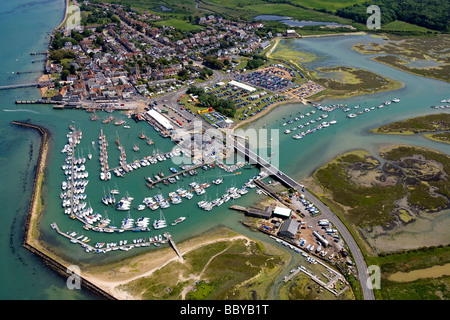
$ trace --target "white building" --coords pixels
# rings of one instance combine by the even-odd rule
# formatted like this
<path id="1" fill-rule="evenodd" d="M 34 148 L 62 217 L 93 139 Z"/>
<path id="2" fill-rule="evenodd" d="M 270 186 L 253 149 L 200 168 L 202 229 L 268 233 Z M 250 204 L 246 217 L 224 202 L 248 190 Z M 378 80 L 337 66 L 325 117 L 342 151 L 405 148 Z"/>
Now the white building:
<path id="1" fill-rule="evenodd" d="M 150 116 L 167 130 L 173 130 L 173 127 L 170 121 L 165 117 L 157 111 L 153 109 L 150 110 L 146 113 Z"/>
<path id="2" fill-rule="evenodd" d="M 254 87 L 238 82 L 234 80 L 233 80 L 228 83 L 228 84 L 239 87 L 240 88 L 247 91 L 252 92 L 257 90 Z"/>

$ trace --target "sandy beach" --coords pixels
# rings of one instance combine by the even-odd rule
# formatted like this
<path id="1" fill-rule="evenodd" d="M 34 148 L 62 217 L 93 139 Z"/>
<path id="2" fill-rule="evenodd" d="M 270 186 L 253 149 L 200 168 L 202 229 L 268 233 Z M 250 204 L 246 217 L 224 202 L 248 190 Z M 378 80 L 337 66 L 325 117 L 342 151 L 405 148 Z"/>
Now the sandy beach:
<path id="1" fill-rule="evenodd" d="M 172 248 L 167 247 L 156 251 L 151 251 L 126 260 L 126 265 L 121 262 L 108 265 L 108 271 L 104 271 L 104 267 L 88 267 L 86 271 L 82 274 L 83 278 L 93 283 L 119 300 L 135 300 L 140 299 L 140 296 L 134 296 L 119 287 L 132 281 L 151 276 L 156 271 L 175 261 L 185 264 L 185 260 L 181 261 Z M 183 255 L 207 245 L 218 242 L 225 241 L 231 241 L 243 239 L 249 242 L 252 240 L 242 235 L 232 234 L 229 229 L 221 228 L 207 234 L 193 238 L 177 244 L 179 251 Z M 200 280 L 200 276 L 191 276 L 192 280 Z M 187 279 L 178 279 L 184 281 Z"/>

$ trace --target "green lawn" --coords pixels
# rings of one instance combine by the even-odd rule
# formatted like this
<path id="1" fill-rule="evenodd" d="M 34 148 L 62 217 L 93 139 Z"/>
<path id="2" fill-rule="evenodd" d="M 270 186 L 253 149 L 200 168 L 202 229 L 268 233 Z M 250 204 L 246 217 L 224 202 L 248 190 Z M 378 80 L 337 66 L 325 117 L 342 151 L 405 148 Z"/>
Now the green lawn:
<path id="1" fill-rule="evenodd" d="M 163 26 L 172 26 L 177 29 L 181 31 L 186 31 L 197 30 L 202 29 L 202 27 L 197 25 L 194 25 L 186 21 L 177 19 L 168 19 L 170 20 L 166 20 L 155 22 L 159 26 L 165 25 Z"/>

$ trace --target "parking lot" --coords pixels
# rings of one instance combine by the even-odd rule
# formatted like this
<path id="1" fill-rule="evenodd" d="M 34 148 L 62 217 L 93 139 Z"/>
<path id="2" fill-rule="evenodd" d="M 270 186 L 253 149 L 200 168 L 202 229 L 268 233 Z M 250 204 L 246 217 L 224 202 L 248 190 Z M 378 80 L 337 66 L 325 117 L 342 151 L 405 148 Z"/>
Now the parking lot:
<path id="1" fill-rule="evenodd" d="M 325 89 L 325 88 L 314 82 L 310 80 L 307 81 L 307 82 L 301 85 L 298 85 L 291 88 L 282 92 L 283 96 L 289 99 L 297 99 L 306 98 Z"/>
<path id="2" fill-rule="evenodd" d="M 295 84 L 291 81 L 296 77 L 295 71 L 281 64 L 273 64 L 271 65 L 257 70 L 249 73 L 239 75 L 236 79 L 237 80 L 245 82 L 249 84 L 275 92 L 283 90 Z"/>

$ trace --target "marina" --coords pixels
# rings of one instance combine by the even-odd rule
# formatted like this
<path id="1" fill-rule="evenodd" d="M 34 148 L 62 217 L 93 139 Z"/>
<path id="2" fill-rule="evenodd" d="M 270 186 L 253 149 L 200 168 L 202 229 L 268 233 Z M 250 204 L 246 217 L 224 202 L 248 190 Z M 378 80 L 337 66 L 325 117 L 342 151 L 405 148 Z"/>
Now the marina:
<path id="1" fill-rule="evenodd" d="M 89 116 L 84 116 L 82 109 L 74 109 L 66 108 L 62 111 L 53 109 L 51 105 L 41 104 L 34 110 L 40 114 L 21 111 L 2 114 L 4 145 L 11 148 L 3 151 L 6 158 L 5 167 L 2 171 L 2 181 L 11 181 L 11 187 L 2 194 L 2 201 L 12 214 L 4 217 L 3 234 L 11 234 L 10 245 L 12 249 L 5 252 L 5 278 L 14 273 L 22 275 L 13 281 L 4 281 L 5 298 L 18 297 L 22 299 L 40 299 L 52 298 L 52 293 L 66 288 L 66 283 L 59 278 L 53 278 L 47 267 L 36 265 L 34 257 L 21 253 L 22 242 L 17 237 L 21 232 L 20 215 L 16 214 L 22 212 L 24 203 L 28 203 L 31 185 L 29 180 L 34 171 L 33 164 L 36 160 L 36 145 L 38 141 L 34 135 L 12 128 L 8 124 L 13 120 L 28 119 L 51 130 L 55 152 L 51 153 L 45 179 L 47 186 L 57 186 L 48 189 L 45 199 L 45 208 L 42 214 L 42 224 L 39 230 L 43 240 L 53 246 L 54 253 L 64 255 L 76 261 L 85 250 L 78 250 L 78 246 L 86 244 L 93 248 L 93 253 L 97 249 L 121 252 L 116 259 L 123 259 L 126 250 L 115 249 L 126 241 L 125 245 L 147 243 L 149 237 L 159 237 L 158 230 L 153 230 L 148 233 L 116 232 L 109 234 L 83 229 L 84 221 L 79 226 L 63 213 L 66 208 L 61 208 L 60 189 L 62 175 L 60 167 L 64 160 L 59 151 L 66 133 L 69 119 L 77 120 L 77 128 L 83 127 L 84 142 L 76 147 L 82 154 L 83 147 L 86 155 L 88 144 L 93 152 L 93 159 L 98 159 L 99 145 L 90 145 L 90 141 L 97 140 L 102 119 L 108 119 L 107 107 L 98 107 L 99 121 L 92 121 Z M 440 105 L 437 101 L 449 97 L 442 97 L 442 92 L 448 92 L 448 86 L 440 82 L 408 74 L 349 54 L 349 50 L 343 51 L 345 39 L 341 40 L 331 39 L 327 42 L 320 38 L 314 43 L 309 39 L 303 39 L 308 50 L 312 42 L 319 49 L 324 45 L 328 50 L 332 44 L 339 63 L 345 64 L 347 59 L 356 64 L 369 68 L 389 77 L 401 80 L 406 86 L 397 93 L 402 100 L 398 108 L 389 107 L 375 112 L 370 108 L 377 105 L 376 101 L 387 101 L 389 93 L 376 94 L 364 96 L 362 100 L 367 101 L 370 112 L 363 112 L 371 117 L 359 115 L 351 121 L 345 121 L 347 113 L 334 112 L 338 125 L 331 126 L 312 139 L 304 139 L 300 149 L 293 149 L 296 142 L 289 139 L 280 143 L 280 154 L 290 156 L 281 158 L 280 168 L 291 177 L 298 181 L 307 176 L 326 159 L 330 159 L 336 154 L 351 149 L 362 147 L 370 149 L 382 143 L 407 143 L 411 142 L 439 149 L 443 148 L 442 144 L 421 141 L 415 142 L 407 137 L 385 137 L 366 135 L 364 130 L 380 123 L 401 119 L 410 114 L 419 114 L 430 112 L 430 104 Z M 152 170 L 147 173 L 141 164 L 140 170 L 134 170 L 123 180 L 115 177 L 113 171 L 104 164 L 104 169 L 112 173 L 111 180 L 101 180 L 98 173 L 102 170 L 98 161 L 86 161 L 84 172 L 80 164 L 75 164 L 73 173 L 82 174 L 89 170 L 89 183 L 85 186 L 85 192 L 76 194 L 80 202 L 87 202 L 83 210 L 89 209 L 91 203 L 94 215 L 96 210 L 102 213 L 99 223 L 108 216 L 118 222 L 114 225 L 120 226 L 128 212 L 119 212 L 111 205 L 103 207 L 101 200 L 103 193 L 107 194 L 109 182 L 111 189 L 117 181 L 121 191 L 129 190 L 136 199 L 143 199 L 151 189 L 146 187 L 144 177 L 149 176 Z M 170 230 L 175 240 L 183 241 L 196 234 L 196 230 L 203 230 L 221 224 L 253 237 L 255 233 L 240 228 L 233 213 L 228 210 L 228 206 L 215 206 L 214 214 L 207 214 L 197 208 L 197 201 L 187 201 L 183 199 L 182 203 L 163 210 L 168 222 L 166 230 Z M 11 15 L 24 26 L 18 29 L 21 35 L 20 42 L 34 44 L 36 35 L 23 32 L 29 21 L 38 32 L 47 28 L 52 30 L 54 22 L 59 22 L 61 14 L 61 3 L 45 6 L 55 9 L 56 14 L 38 11 L 26 16 Z M 250 125 L 259 128 L 262 123 L 268 123 L 268 128 L 278 127 L 282 118 L 298 112 L 304 114 L 309 106 L 292 107 L 287 106 Z M 39 94 L 35 88 L 24 88 L 26 95 L 16 94 L 16 90 L 5 90 L 1 99 L 5 108 L 16 108 L 14 101 L 28 100 L 35 101 Z M 153 213 L 149 222 L 149 227 L 159 211 L 138 210 L 130 206 L 135 225 L 139 222 L 145 225 L 144 212 Z M 70 230 L 69 235 L 76 231 L 74 237 L 59 236 L 55 238 L 55 231 L 48 226 L 54 221 L 63 230 Z M 253 201 L 260 201 L 260 195 L 249 192 L 246 197 L 236 199 L 237 204 L 248 205 Z M 245 180 L 257 174 L 256 170 L 243 170 L 242 176 L 236 175 L 236 185 L 242 185 Z M 152 138 L 163 154 L 168 152 L 169 138 L 166 145 L 158 135 Z M 22 47 L 15 53 L 15 57 L 21 57 L 21 53 L 32 51 L 44 52 L 46 47 L 40 44 L 24 51 Z M 125 124 L 114 126 L 114 121 L 110 120 L 109 125 L 114 130 L 104 127 L 107 136 L 113 137 L 115 128 L 126 131 Z M 136 141 L 121 132 L 121 142 L 129 151 Z M 218 175 L 207 177 L 211 185 L 207 195 L 215 199 L 216 191 L 212 182 Z M 340 100 L 337 102 L 351 106 L 362 103 L 356 98 Z M 110 159 L 116 159 L 115 148 L 108 148 L 108 161 L 111 166 L 117 168 Z M 157 172 L 175 166 L 157 162 L 153 171 Z M 230 179 L 226 177 L 223 184 L 217 185 L 220 194 L 230 186 Z M 206 183 L 206 175 L 200 171 L 200 175 L 186 177 L 191 179 L 204 178 L 197 183 Z M 3 34 L 5 42 L 13 48 L 18 44 L 5 37 L 10 31 Z M 187 216 L 186 220 L 174 226 L 170 223 L 181 216 Z M 32 75 L 23 74 L 23 83 L 33 83 Z M 141 142 L 140 149 L 136 154 L 142 161 L 145 147 Z M 2 77 L 2 84 L 14 83 L 5 73 Z M 5 58 L 4 70 L 18 70 L 7 65 L 12 63 Z M 80 235 L 85 235 L 77 241 L 87 238 L 92 240 L 86 243 L 75 242 Z M 49 18 L 43 23 L 39 24 L 37 18 L 44 15 Z M 82 184 L 70 187 L 74 190 L 82 190 Z M 145 127 L 137 126 L 133 137 Z M 19 180 L 11 173 L 23 172 Z M 120 118 L 123 114 L 116 111 L 113 117 Z M 5 15 L 5 25 L 12 21 Z M 156 194 L 158 187 L 166 188 L 160 183 L 154 190 Z M 123 194 L 112 194 L 119 200 Z M 439 223 L 447 226 L 445 217 Z M 330 122 L 333 112 L 324 121 Z M 77 294 L 84 298 L 89 295 L 85 293 Z M 155 244 L 142 247 L 156 248 Z M 42 288 L 39 293 L 35 292 L 36 287 Z M 103 213 L 103 208 L 108 208 L 107 214 Z M 172 184 L 168 183 L 176 188 L 179 182 Z M 24 64 L 24 70 L 31 69 Z M 445 106 L 447 102 L 442 102 L 440 106 Z M 75 158 L 84 158 L 77 155 L 77 149 Z M 302 261 L 300 265 L 309 266 Z M 14 30 L 14 28 L 5 28 L 5 30 Z M 78 179 L 87 181 L 86 177 Z M 132 123 L 131 130 L 136 126 Z M 161 240 L 166 239 L 161 234 Z M 429 235 L 427 230 L 424 236 Z M 68 208 L 72 209 L 72 203 Z"/>
<path id="2" fill-rule="evenodd" d="M 146 247 L 153 245 L 155 246 L 159 246 L 170 242 L 173 247 L 176 248 L 175 244 L 168 233 L 167 233 L 153 237 L 142 237 L 133 239 L 130 244 L 127 240 L 121 240 L 118 242 L 98 242 L 93 246 L 89 244 L 90 240 L 87 236 L 79 235 L 75 232 L 62 232 L 54 221 L 51 225 L 51 228 L 55 230 L 60 235 L 69 239 L 71 243 L 75 244 L 79 244 L 87 253 L 107 253 L 111 251 L 118 251 L 116 250 L 128 251 L 135 248 Z M 175 251 L 179 254 L 178 250 Z"/>

